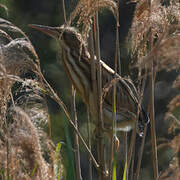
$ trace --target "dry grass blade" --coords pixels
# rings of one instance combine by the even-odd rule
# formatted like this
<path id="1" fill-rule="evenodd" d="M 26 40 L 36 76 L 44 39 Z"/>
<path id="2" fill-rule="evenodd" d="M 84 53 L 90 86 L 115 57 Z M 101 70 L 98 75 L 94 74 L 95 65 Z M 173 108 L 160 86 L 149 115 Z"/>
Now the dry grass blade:
<path id="1" fill-rule="evenodd" d="M 0 18 L 0 28 L 3 29 L 3 27 L 6 31 L 10 31 L 20 33 L 24 38 L 25 36 L 26 40 L 28 40 L 30 42 L 29 38 L 28 38 L 24 32 L 16 26 L 14 25 L 10 22 L 2 18 Z"/>

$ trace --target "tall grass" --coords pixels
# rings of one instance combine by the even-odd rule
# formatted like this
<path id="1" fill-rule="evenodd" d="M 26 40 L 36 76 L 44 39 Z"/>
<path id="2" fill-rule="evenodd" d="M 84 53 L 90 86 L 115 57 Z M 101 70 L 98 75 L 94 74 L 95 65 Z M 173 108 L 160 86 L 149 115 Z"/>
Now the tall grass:
<path id="1" fill-rule="evenodd" d="M 65 178 L 65 173 L 67 179 L 82 179 L 82 172 L 80 158 L 79 143 L 81 142 L 88 154 L 90 163 L 89 178 L 94 180 L 94 175 L 92 172 L 92 165 L 96 168 L 99 180 L 110 179 L 142 179 L 141 174 L 143 168 L 141 162 L 143 158 L 144 146 L 146 149 L 145 139 L 148 129 L 146 125 L 144 128 L 144 136 L 142 137 L 139 151 L 136 145 L 137 142 L 136 127 L 131 134 L 130 143 L 128 143 L 129 135 L 125 135 L 128 153 L 123 162 L 119 165 L 118 152 L 115 152 L 114 143 L 114 136 L 117 136 L 116 127 L 116 103 L 118 99 L 116 97 L 116 83 L 112 83 L 114 89 L 113 96 L 113 133 L 111 147 L 110 159 L 107 163 L 104 153 L 104 138 L 102 108 L 103 92 L 100 61 L 101 57 L 100 47 L 99 22 L 98 14 L 105 8 L 111 9 L 116 19 L 116 26 L 115 59 L 115 71 L 121 75 L 121 64 L 119 38 L 119 20 L 118 7 L 122 4 L 111 0 L 79 0 L 74 10 L 67 20 L 64 0 L 64 20 L 67 25 L 76 24 L 85 39 L 89 36 L 89 51 L 91 59 L 91 74 L 94 97 L 97 101 L 96 106 L 98 110 L 97 122 L 98 122 L 97 132 L 99 138 L 97 140 L 98 162 L 92 152 L 91 142 L 92 137 L 89 138 L 89 144 L 85 141 L 78 128 L 75 97 L 75 91 L 72 86 L 72 103 L 71 114 L 65 104 L 58 96 L 42 74 L 39 59 L 30 41 L 23 31 L 8 21 L 0 19 L 0 46 L 1 50 L 0 67 L 0 147 L 1 145 L 0 156 L 1 163 L 0 170 L 0 175 L 2 179 L 61 179 Z M 180 44 L 180 5 L 178 1 L 169 1 L 169 5 L 163 5 L 157 0 L 151 2 L 148 0 L 142 0 L 137 3 L 130 32 L 128 39 L 131 45 L 130 50 L 131 56 L 134 63 L 133 67 L 137 69 L 138 88 L 140 103 L 141 104 L 147 77 L 149 80 L 149 104 L 152 150 L 152 161 L 148 160 L 153 166 L 153 179 L 174 179 L 180 176 L 179 158 L 180 146 L 178 129 L 180 129 L 179 116 L 179 93 L 173 98 L 168 107 L 168 111 L 165 119 L 170 121 L 169 133 L 173 136 L 166 144 L 159 144 L 171 147 L 175 153 L 173 160 L 169 163 L 167 168 L 160 175 L 157 152 L 159 147 L 157 144 L 157 137 L 155 115 L 155 96 L 154 92 L 157 72 L 163 69 L 168 70 L 179 70 Z M 60 144 L 55 145 L 47 134 L 45 129 L 50 128 L 49 124 L 49 113 L 47 107 L 45 96 L 50 96 L 63 110 L 66 116 L 65 123 L 67 147 L 69 165 L 64 172 L 60 153 L 62 148 Z M 174 84 L 175 88 L 179 88 L 179 75 Z M 95 68 L 94 56 L 96 55 L 98 62 L 98 69 Z M 74 143 L 72 144 L 70 132 L 71 127 L 73 131 Z M 123 167 L 124 171 L 119 172 L 119 166 Z M 6 6 L 0 4 L 6 11 Z M 88 129 L 89 137 L 91 130 Z"/>

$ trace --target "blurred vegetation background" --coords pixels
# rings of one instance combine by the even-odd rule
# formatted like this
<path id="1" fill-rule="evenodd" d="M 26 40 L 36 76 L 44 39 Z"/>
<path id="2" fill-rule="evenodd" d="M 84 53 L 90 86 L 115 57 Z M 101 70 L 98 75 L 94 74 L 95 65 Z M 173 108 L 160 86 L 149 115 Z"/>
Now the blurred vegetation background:
<path id="1" fill-rule="evenodd" d="M 37 31 L 32 30 L 28 26 L 28 24 L 39 24 L 51 26 L 61 26 L 64 22 L 62 4 L 62 0 L 55 0 L 51 1 L 47 0 L 8 0 L 6 3 L 8 11 L 1 9 L 1 17 L 7 19 L 23 30 L 30 39 L 40 59 L 42 72 L 48 81 L 65 103 L 70 110 L 71 94 L 71 90 L 69 82 L 64 72 L 59 53 L 59 48 L 60 48 L 55 40 Z M 178 92 L 178 90 L 172 88 L 172 83 L 178 74 L 176 70 L 168 72 L 162 71 L 158 73 L 155 86 L 155 105 L 156 121 L 157 141 L 163 139 L 169 139 L 172 135 L 168 134 L 169 122 L 164 120 L 165 113 L 167 112 L 167 106 L 169 102 Z M 130 68 L 131 55 L 128 49 L 128 43 L 125 43 L 132 21 L 134 11 L 136 6 L 135 2 L 129 2 L 125 0 L 121 0 L 119 8 L 120 18 L 120 47 L 122 66 L 122 76 L 129 75 L 133 78 L 136 84 L 137 76 L 135 69 Z M 68 142 L 66 137 L 72 137 L 66 133 L 72 133 L 71 129 L 68 127 L 63 111 L 59 108 L 57 104 L 47 97 L 47 100 L 50 114 L 52 133 L 52 138 L 55 143 L 62 142 L 62 155 L 64 163 L 68 167 L 70 163 L 69 161 L 71 155 L 66 155 Z M 115 20 L 112 14 L 108 10 L 104 10 L 100 15 L 100 32 L 101 54 L 102 58 L 109 66 L 113 67 L 115 47 Z M 153 165 L 148 161 L 151 157 L 151 150 L 149 134 L 150 134 L 149 129 L 148 130 L 147 144 L 145 147 L 145 154 L 142 166 L 142 175 L 141 179 L 146 180 L 152 179 L 151 169 Z M 80 122 L 80 130 L 84 137 L 87 138 L 86 123 L 86 108 L 78 94 L 76 98 L 78 117 L 78 122 Z M 161 171 L 167 168 L 172 157 L 172 150 L 169 148 L 163 148 L 158 151 L 159 163 L 159 170 Z M 81 146 L 81 158 L 83 179 L 86 179 L 87 169 L 87 161 L 88 163 L 87 154 Z M 65 0 L 65 4 L 68 17 L 71 11 L 72 12 L 78 0 Z M 146 84 L 143 103 L 146 108 L 148 103 L 148 86 Z"/>

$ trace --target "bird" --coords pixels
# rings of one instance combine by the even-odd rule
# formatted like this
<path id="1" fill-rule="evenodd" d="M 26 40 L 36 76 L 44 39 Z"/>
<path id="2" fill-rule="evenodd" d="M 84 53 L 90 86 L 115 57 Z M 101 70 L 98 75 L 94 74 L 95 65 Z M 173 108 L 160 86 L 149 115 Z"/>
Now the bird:
<path id="1" fill-rule="evenodd" d="M 61 54 L 63 66 L 67 76 L 69 80 L 75 88 L 77 92 L 82 98 L 84 102 L 88 107 L 92 116 L 97 116 L 97 109 L 95 105 L 96 101 L 94 97 L 91 73 L 91 59 L 90 55 L 88 51 L 87 44 L 77 29 L 73 27 L 63 25 L 59 27 L 53 27 L 41 25 L 31 24 L 29 26 L 34 29 L 38 30 L 56 39 L 61 47 Z M 149 122 L 149 118 L 143 107 L 140 105 L 136 89 L 131 79 L 122 77 L 118 74 L 103 61 L 101 59 L 100 61 L 102 72 L 102 89 L 112 84 L 113 79 L 116 79 L 116 115 L 116 125 L 117 131 L 123 131 L 127 132 L 134 128 L 136 120 L 138 121 L 137 131 L 141 137 L 142 135 L 144 125 Z M 103 99 L 102 110 L 103 119 L 104 123 L 104 129 L 107 131 L 111 131 L 113 126 L 113 120 L 112 116 L 113 110 L 113 89 L 111 86 Z M 98 67 L 98 62 L 95 56 L 94 59 L 95 63 L 96 71 Z M 97 71 L 96 76 L 97 78 Z"/>

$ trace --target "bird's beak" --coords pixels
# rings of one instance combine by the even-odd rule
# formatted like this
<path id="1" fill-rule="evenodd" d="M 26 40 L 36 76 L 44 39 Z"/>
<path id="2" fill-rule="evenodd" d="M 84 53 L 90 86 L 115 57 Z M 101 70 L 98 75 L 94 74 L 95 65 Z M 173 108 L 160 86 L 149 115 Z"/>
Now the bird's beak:
<path id="1" fill-rule="evenodd" d="M 59 39 L 60 33 L 60 28 L 56 27 L 45 26 L 43 25 L 29 24 L 28 26 L 32 28 L 40 31 L 52 37 L 57 39 L 58 37 Z"/>

